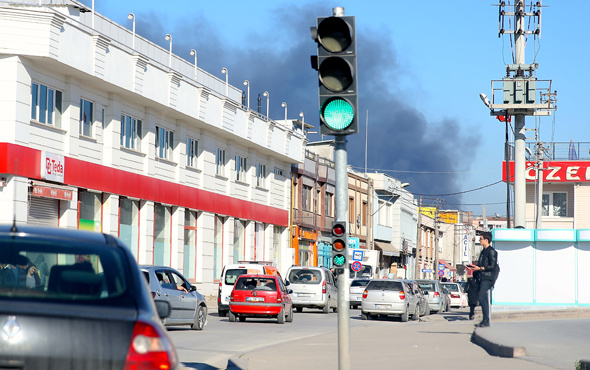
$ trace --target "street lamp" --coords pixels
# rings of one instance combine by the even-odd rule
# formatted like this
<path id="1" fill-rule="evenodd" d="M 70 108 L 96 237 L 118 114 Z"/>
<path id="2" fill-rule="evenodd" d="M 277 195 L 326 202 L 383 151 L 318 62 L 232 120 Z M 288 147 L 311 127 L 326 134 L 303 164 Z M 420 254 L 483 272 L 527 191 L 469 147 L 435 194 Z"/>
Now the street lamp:
<path id="1" fill-rule="evenodd" d="M 166 34 L 165 39 L 165 40 L 170 42 L 169 49 L 169 60 L 168 67 L 171 68 L 172 52 L 172 37 L 170 34 Z"/>
<path id="2" fill-rule="evenodd" d="M 247 80 L 245 80 L 243 84 L 246 86 L 247 86 L 247 106 L 249 110 L 250 93 L 250 90 L 249 81 Z"/>
<path id="3" fill-rule="evenodd" d="M 267 99 L 267 119 L 269 119 L 269 95 L 268 91 L 264 91 L 263 96 L 265 96 Z"/>
<path id="4" fill-rule="evenodd" d="M 302 123 L 304 124 L 304 113 L 302 112 L 300 112 L 299 115 L 301 118 Z"/>
<path id="5" fill-rule="evenodd" d="M 285 121 L 287 121 L 287 104 L 286 102 L 282 102 L 281 106 L 284 108 L 285 108 Z"/>
<path id="6" fill-rule="evenodd" d="M 197 79 L 197 53 L 195 49 L 191 49 L 190 51 L 190 55 L 193 56 L 194 56 L 194 77 L 196 81 Z"/>
<path id="7" fill-rule="evenodd" d="M 136 22 L 134 13 L 129 13 L 128 18 L 128 19 L 133 21 L 132 24 L 132 49 L 135 49 L 135 38 Z"/>
<path id="8" fill-rule="evenodd" d="M 224 74 L 225 74 L 225 80 L 226 90 L 225 95 L 227 96 L 229 95 L 228 78 L 228 72 L 227 68 L 223 67 L 221 72 Z"/>

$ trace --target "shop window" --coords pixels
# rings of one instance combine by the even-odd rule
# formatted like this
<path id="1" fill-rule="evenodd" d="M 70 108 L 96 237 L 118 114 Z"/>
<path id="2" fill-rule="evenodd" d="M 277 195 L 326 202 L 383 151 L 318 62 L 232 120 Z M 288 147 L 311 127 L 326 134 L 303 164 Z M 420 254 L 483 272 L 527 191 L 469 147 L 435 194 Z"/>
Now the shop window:
<path id="1" fill-rule="evenodd" d="M 542 216 L 559 217 L 567 217 L 567 193 L 544 193 L 542 197 Z"/>
<path id="2" fill-rule="evenodd" d="M 139 201 L 124 198 L 120 198 L 119 205 L 119 237 L 130 249 L 135 258 L 138 262 L 139 242 Z"/>
<path id="3" fill-rule="evenodd" d="M 155 204 L 154 211 L 154 265 L 170 266 L 170 248 L 171 240 L 170 235 L 171 211 L 171 207 L 167 207 L 160 204 Z"/>
<path id="4" fill-rule="evenodd" d="M 185 211 L 184 234 L 183 274 L 189 279 L 196 279 L 196 266 L 197 246 L 196 242 L 197 224 L 197 212 L 186 209 Z"/>
<path id="5" fill-rule="evenodd" d="M 101 194 L 96 193 L 83 190 L 79 191 L 79 213 L 78 228 L 82 230 L 101 231 Z"/>

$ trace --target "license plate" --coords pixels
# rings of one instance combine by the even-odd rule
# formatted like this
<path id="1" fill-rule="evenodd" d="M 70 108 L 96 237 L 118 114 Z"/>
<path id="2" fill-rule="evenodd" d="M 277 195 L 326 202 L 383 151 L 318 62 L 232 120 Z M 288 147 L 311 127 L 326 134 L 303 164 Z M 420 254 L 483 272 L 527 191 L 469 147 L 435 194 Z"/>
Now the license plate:
<path id="1" fill-rule="evenodd" d="M 383 304 L 376 304 L 375 307 L 377 309 L 386 309 L 390 307 L 389 305 Z"/>
<path id="2" fill-rule="evenodd" d="M 255 302 L 264 302 L 264 297 L 246 297 L 246 301 Z"/>
<path id="3" fill-rule="evenodd" d="M 297 297 L 309 297 L 312 295 L 308 293 L 299 293 L 298 292 Z"/>
<path id="4" fill-rule="evenodd" d="M 362 299 L 362 297 L 356 297 L 356 299 L 357 301 L 361 301 Z"/>

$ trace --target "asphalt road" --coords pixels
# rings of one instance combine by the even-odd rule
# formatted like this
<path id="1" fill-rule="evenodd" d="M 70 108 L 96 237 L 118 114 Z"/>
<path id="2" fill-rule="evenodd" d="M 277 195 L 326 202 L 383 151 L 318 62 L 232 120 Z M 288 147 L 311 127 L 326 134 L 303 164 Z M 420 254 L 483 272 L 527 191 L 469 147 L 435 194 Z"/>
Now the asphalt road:
<path id="1" fill-rule="evenodd" d="M 400 368 L 431 368 L 461 370 L 486 369 L 575 369 L 574 364 L 586 350 L 590 350 L 589 319 L 563 320 L 542 320 L 544 325 L 531 321 L 494 322 L 491 328 L 477 329 L 484 330 L 487 336 L 498 335 L 499 340 L 511 339 L 519 345 L 526 344 L 529 356 L 522 358 L 503 358 L 489 355 L 486 350 L 471 342 L 474 321 L 466 320 L 467 311 L 454 309 L 449 313 L 429 316 L 418 322 L 401 323 L 396 319 L 372 320 L 362 321 L 358 310 L 351 310 L 350 331 L 350 343 L 351 369 Z M 272 320 L 249 320 L 243 323 L 230 323 L 227 318 L 220 318 L 214 313 L 209 315 L 209 323 L 202 332 L 191 331 L 188 327 L 169 328 L 169 333 L 176 345 L 180 360 L 189 369 L 308 369 L 338 369 L 338 355 L 337 313 L 323 314 L 318 311 L 305 310 L 295 314 L 293 323 L 278 324 Z"/>

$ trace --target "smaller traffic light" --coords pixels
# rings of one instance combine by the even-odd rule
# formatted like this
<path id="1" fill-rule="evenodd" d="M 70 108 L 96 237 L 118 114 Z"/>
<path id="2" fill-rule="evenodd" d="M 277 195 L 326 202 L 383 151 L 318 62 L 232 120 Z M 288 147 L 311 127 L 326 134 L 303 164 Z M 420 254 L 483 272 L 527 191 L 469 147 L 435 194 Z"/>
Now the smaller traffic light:
<path id="1" fill-rule="evenodd" d="M 347 258 L 348 260 L 347 251 L 347 243 L 348 237 L 346 229 L 346 222 L 340 221 L 334 221 L 332 225 L 332 263 L 335 271 L 343 271 L 347 266 Z"/>

